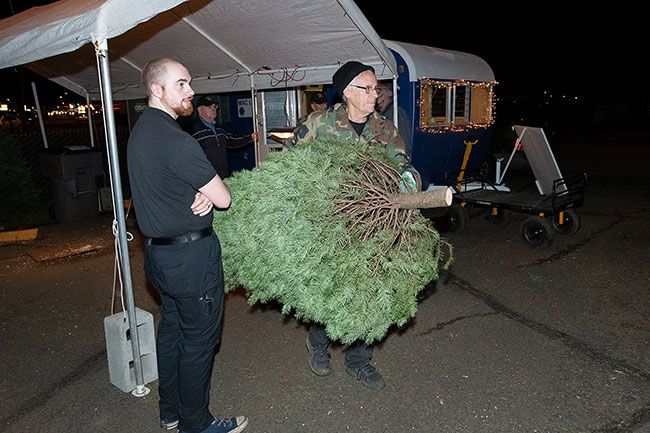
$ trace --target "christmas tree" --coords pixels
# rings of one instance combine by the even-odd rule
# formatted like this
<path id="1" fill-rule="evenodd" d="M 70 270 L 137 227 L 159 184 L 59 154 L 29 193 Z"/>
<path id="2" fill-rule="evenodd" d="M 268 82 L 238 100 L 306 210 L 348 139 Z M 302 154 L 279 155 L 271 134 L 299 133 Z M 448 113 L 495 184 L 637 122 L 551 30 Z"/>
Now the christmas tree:
<path id="1" fill-rule="evenodd" d="M 358 339 L 370 342 L 383 338 L 392 325 L 402 326 L 417 313 L 417 293 L 437 277 L 444 243 L 431 223 L 415 208 L 427 200 L 426 193 L 399 193 L 399 172 L 381 148 L 360 143 L 345 143 L 328 140 L 319 140 L 279 152 L 272 152 L 267 160 L 254 170 L 237 172 L 225 181 L 231 189 L 232 203 L 228 210 L 215 213 L 214 228 L 221 241 L 227 291 L 239 286 L 245 287 L 249 303 L 276 301 L 282 304 L 282 312 L 300 319 L 324 324 L 329 337 L 347 344 Z M 445 254 L 448 263 L 451 255 Z"/>

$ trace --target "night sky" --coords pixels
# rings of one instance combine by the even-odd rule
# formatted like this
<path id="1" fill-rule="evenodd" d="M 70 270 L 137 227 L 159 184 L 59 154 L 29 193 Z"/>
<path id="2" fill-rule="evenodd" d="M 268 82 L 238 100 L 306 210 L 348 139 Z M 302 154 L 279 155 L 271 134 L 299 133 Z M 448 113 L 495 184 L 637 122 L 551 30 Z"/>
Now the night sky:
<path id="1" fill-rule="evenodd" d="M 587 1 L 506 2 L 482 2 L 476 5 L 466 2 L 394 2 L 396 8 L 379 7 L 375 0 L 357 0 L 357 4 L 382 38 L 431 46 L 475 54 L 483 59 L 493 68 L 498 85 L 495 92 L 503 97 L 529 96 L 539 98 L 544 90 L 579 97 L 582 102 L 593 105 L 620 104 L 634 105 L 637 110 L 648 110 L 648 100 L 650 96 L 650 36 L 647 30 L 650 19 L 647 3 L 627 1 L 609 2 L 607 6 L 596 6 Z M 29 71 L 21 72 L 19 67 L 0 71 L 0 96 L 16 96 L 16 79 L 24 72 L 28 83 L 34 78 Z M 49 0 L 6 0 L 1 2 L 0 15 L 5 16 L 22 11 L 30 5 L 47 4 Z"/>
<path id="2" fill-rule="evenodd" d="M 389 11 L 377 8 L 376 1 L 359 0 L 355 2 L 382 38 L 467 52 L 477 55 L 490 64 L 499 83 L 497 92 L 511 95 L 536 93 L 546 90 L 584 97 L 588 103 L 615 103 L 627 100 L 632 92 L 642 91 L 648 100 L 650 40 L 648 6 L 626 1 L 607 2 L 607 6 L 596 6 L 589 1 L 501 2 L 482 2 L 474 7 L 462 2 L 454 3 L 426 2 L 427 6 L 415 11 L 405 7 Z M 405 5 L 411 2 L 396 2 Z"/>

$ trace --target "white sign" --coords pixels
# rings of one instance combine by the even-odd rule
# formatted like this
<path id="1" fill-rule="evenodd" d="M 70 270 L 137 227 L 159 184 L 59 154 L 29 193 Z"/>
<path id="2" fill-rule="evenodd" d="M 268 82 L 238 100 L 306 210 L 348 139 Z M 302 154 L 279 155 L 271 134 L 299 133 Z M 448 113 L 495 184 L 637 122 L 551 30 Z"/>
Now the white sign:
<path id="1" fill-rule="evenodd" d="M 251 98 L 248 98 L 244 99 L 238 99 L 237 101 L 238 113 L 238 117 L 242 118 L 247 117 L 252 117 L 253 113 L 252 106 L 252 102 Z"/>

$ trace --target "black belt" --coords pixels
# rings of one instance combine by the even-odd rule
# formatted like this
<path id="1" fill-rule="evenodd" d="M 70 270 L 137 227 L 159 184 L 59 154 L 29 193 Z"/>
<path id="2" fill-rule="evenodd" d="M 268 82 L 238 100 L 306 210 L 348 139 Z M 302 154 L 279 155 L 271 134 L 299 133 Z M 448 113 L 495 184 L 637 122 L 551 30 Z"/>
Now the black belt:
<path id="1" fill-rule="evenodd" d="M 213 230 L 212 227 L 207 227 L 203 229 L 196 231 L 192 231 L 178 236 L 170 237 L 150 238 L 152 244 L 159 245 L 167 245 L 188 243 L 213 234 Z"/>

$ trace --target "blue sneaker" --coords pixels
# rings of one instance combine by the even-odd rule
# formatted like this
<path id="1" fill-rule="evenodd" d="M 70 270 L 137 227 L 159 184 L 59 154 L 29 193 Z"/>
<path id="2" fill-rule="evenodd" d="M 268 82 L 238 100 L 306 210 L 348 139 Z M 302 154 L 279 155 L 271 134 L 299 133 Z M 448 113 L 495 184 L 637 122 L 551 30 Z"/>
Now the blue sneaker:
<path id="1" fill-rule="evenodd" d="M 248 421 L 247 417 L 243 416 L 238 416 L 227 419 L 215 418 L 213 422 L 205 429 L 200 433 L 238 433 L 242 431 L 247 427 Z M 185 433 L 180 431 L 179 433 Z"/>

